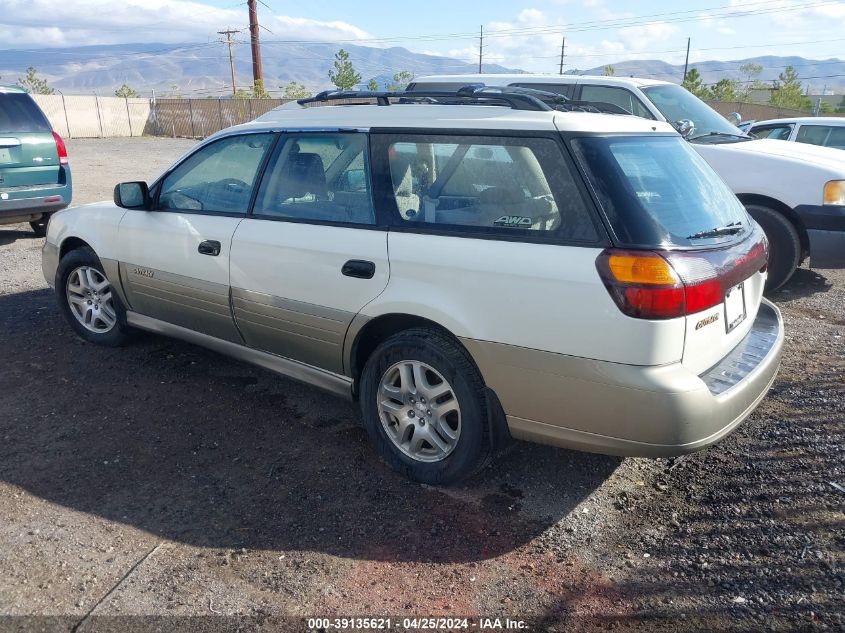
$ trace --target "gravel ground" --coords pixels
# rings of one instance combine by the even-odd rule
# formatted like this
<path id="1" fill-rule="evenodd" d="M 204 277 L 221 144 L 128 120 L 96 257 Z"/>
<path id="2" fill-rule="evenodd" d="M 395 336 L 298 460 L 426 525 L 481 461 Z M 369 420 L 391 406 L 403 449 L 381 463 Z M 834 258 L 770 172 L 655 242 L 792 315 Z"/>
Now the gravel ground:
<path id="1" fill-rule="evenodd" d="M 794 631 L 845 630 L 845 373 L 845 273 L 804 269 L 775 298 L 787 321 L 787 343 L 782 369 L 769 397 L 739 430 L 715 448 L 678 460 L 621 459 L 516 443 L 479 476 L 456 487 L 438 489 L 408 483 L 375 459 L 351 406 L 321 392 L 180 342 L 147 335 L 123 350 L 103 349 L 79 341 L 60 317 L 39 269 L 41 241 L 22 226 L 0 229 L 0 485 L 0 630 L 137 630 L 156 620 L 162 630 L 234 630 L 248 621 L 254 628 L 304 630 L 303 621 L 282 618 L 341 615 L 493 616 L 529 619 L 534 630 Z M 176 138 L 69 141 L 77 204 L 110 197 L 114 182 L 150 178 L 193 144 Z"/>

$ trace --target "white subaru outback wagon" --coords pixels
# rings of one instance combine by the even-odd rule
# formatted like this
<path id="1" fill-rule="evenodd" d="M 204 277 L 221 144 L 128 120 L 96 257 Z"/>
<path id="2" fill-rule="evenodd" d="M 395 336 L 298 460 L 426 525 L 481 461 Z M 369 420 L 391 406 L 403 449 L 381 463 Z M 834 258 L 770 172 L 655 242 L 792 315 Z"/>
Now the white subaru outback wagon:
<path id="1" fill-rule="evenodd" d="M 474 473 L 507 437 L 618 455 L 669 456 L 701 449 L 728 435 L 760 402 L 778 372 L 784 329 L 778 309 L 762 298 L 767 266 L 766 238 L 727 186 L 668 124 L 627 116 L 578 111 L 520 92 L 472 90 L 415 94 L 325 93 L 207 138 L 153 183 L 121 183 L 112 201 L 69 209 L 52 216 L 43 253 L 43 270 L 71 327 L 87 341 L 119 346 L 134 328 L 177 337 L 340 394 L 359 403 L 367 431 L 380 454 L 393 468 L 421 482 L 446 483 Z M 375 104 L 349 104 L 365 97 Z"/>

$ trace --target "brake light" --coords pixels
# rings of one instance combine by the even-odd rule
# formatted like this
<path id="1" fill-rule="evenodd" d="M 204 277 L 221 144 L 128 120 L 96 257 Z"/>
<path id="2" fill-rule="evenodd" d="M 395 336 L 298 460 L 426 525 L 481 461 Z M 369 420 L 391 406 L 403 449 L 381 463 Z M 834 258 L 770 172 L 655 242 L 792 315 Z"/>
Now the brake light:
<path id="1" fill-rule="evenodd" d="M 697 313 L 722 303 L 726 291 L 756 273 L 766 271 L 767 245 L 763 232 L 755 228 L 751 238 L 731 247 L 704 251 L 633 251 L 607 248 L 597 257 L 596 266 L 605 286 L 619 309 L 628 316 L 645 319 L 670 319 Z"/>
<path id="2" fill-rule="evenodd" d="M 55 141 L 60 165 L 68 165 L 68 155 L 65 143 L 64 142 L 60 135 L 53 131 L 52 134 Z"/>

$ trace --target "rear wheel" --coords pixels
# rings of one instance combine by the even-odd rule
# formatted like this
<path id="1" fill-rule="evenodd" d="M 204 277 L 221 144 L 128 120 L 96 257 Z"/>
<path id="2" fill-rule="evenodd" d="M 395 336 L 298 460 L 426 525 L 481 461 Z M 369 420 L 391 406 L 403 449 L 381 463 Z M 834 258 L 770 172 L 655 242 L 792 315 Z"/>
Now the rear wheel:
<path id="1" fill-rule="evenodd" d="M 800 263 L 801 249 L 800 237 L 794 225 L 782 214 L 768 207 L 760 205 L 748 204 L 746 208 L 751 217 L 762 227 L 768 239 L 770 248 L 767 280 L 765 288 L 766 292 L 771 292 L 783 286 L 791 277 Z"/>
<path id="2" fill-rule="evenodd" d="M 435 330 L 419 328 L 401 332 L 389 338 L 376 349 L 365 365 L 361 383 L 361 407 L 366 429 L 378 451 L 391 467 L 413 480 L 430 484 L 447 484 L 469 476 L 485 465 L 490 455 L 490 429 L 483 380 L 465 350 L 447 336 Z"/>
<path id="3" fill-rule="evenodd" d="M 60 261 L 57 273 L 56 294 L 60 309 L 76 333 L 85 340 L 107 346 L 120 346 L 127 340 L 130 330 L 126 322 L 126 312 L 117 294 L 112 287 L 95 252 L 88 246 L 68 252 Z"/>
<path id="4" fill-rule="evenodd" d="M 41 237 L 46 236 L 50 215 L 51 214 L 43 214 L 41 218 L 38 220 L 33 221 L 29 223 L 32 229 L 36 236 Z"/>

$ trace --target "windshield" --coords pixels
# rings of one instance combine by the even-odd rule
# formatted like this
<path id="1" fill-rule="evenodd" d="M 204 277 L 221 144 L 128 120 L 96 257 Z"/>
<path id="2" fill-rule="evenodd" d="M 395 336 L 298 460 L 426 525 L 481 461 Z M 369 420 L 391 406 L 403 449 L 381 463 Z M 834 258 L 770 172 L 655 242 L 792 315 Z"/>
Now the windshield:
<path id="1" fill-rule="evenodd" d="M 670 124 L 686 119 L 691 120 L 695 128 L 690 138 L 704 137 L 716 134 L 737 135 L 745 138 L 745 134 L 705 103 L 680 86 L 673 84 L 666 84 L 642 88 L 642 90 Z"/>
<path id="2" fill-rule="evenodd" d="M 575 153 L 584 169 L 620 245 L 649 248 L 670 246 L 697 247 L 720 245 L 739 241 L 749 230 L 750 222 L 744 208 L 728 187 L 701 157 L 678 136 L 596 136 L 573 139 L 572 143 Z"/>

